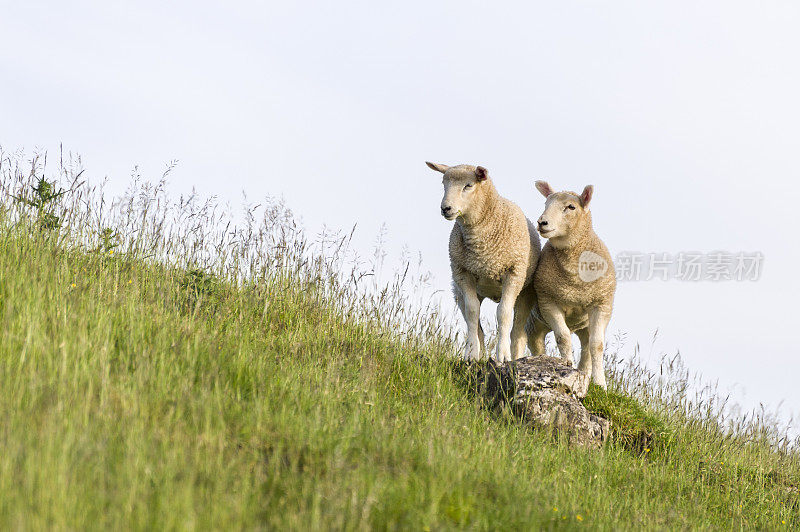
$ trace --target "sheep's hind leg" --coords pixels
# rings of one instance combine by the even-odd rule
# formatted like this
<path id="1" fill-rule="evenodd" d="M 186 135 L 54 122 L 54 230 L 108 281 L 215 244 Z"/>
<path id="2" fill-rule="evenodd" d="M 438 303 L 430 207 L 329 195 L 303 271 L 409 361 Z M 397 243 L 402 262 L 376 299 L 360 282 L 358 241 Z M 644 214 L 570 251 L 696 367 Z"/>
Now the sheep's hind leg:
<path id="1" fill-rule="evenodd" d="M 532 355 L 541 356 L 546 354 L 545 338 L 547 333 L 550 331 L 548 326 L 543 322 L 538 319 L 531 313 L 526 325 L 526 331 L 528 335 L 528 347 L 530 350 Z"/>
<path id="2" fill-rule="evenodd" d="M 486 358 L 486 336 L 483 332 L 483 326 L 481 323 L 480 311 L 478 311 L 478 341 L 481 345 L 481 359 Z M 484 298 L 478 295 L 478 308 L 480 308 L 483 303 Z"/>
<path id="3" fill-rule="evenodd" d="M 563 363 L 572 367 L 574 363 L 572 349 L 571 332 L 566 323 L 565 316 L 563 312 L 555 306 L 551 305 L 546 306 L 542 305 L 540 310 L 543 318 L 553 331 L 555 335 L 556 341 Z"/>
<path id="4" fill-rule="evenodd" d="M 511 352 L 512 360 L 517 360 L 525 355 L 525 350 L 528 339 L 528 333 L 526 329 L 527 322 L 530 317 L 534 302 L 535 295 L 531 286 L 527 289 L 522 291 L 517 298 L 514 308 L 514 314 L 513 325 L 511 331 Z"/>
<path id="5" fill-rule="evenodd" d="M 589 329 L 587 328 L 576 331 L 576 332 L 581 344 L 580 358 L 578 366 L 578 370 L 586 375 L 590 375 L 592 370 L 592 356 L 589 347 Z"/>

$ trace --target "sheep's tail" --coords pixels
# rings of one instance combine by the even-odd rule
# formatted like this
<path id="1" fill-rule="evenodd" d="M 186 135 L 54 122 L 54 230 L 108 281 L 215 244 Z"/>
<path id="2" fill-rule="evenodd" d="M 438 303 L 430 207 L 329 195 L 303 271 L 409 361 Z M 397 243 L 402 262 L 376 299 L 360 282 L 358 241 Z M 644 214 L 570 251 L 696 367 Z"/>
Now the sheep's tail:
<path id="1" fill-rule="evenodd" d="M 544 322 L 539 310 L 538 302 L 534 302 L 533 307 L 532 305 L 529 321 L 535 321 Z"/>
<path id="2" fill-rule="evenodd" d="M 537 322 L 545 324 L 545 322 L 541 315 L 538 304 L 538 301 L 535 301 L 532 306 L 530 314 L 525 326 L 525 331 L 529 336 L 533 334 L 534 329 Z"/>

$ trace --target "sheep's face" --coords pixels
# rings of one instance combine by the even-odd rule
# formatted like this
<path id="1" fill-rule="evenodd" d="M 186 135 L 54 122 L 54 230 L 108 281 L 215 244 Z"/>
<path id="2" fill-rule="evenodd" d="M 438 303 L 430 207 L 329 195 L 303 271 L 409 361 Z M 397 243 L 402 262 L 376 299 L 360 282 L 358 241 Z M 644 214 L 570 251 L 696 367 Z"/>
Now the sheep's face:
<path id="1" fill-rule="evenodd" d="M 588 214 L 593 188 L 589 184 L 580 195 L 573 192 L 554 192 L 548 183 L 541 181 L 536 181 L 536 188 L 547 198 L 543 214 L 539 217 L 537 225 L 540 235 L 551 240 L 567 237 L 572 233 L 575 227 L 581 224 L 583 219 Z"/>
<path id="2" fill-rule="evenodd" d="M 478 190 L 488 178 L 488 173 L 486 169 L 480 166 L 461 165 L 450 167 L 444 165 L 427 162 L 427 166 L 443 174 L 443 181 L 444 193 L 440 207 L 441 214 L 448 220 L 453 220 L 469 211 Z"/>

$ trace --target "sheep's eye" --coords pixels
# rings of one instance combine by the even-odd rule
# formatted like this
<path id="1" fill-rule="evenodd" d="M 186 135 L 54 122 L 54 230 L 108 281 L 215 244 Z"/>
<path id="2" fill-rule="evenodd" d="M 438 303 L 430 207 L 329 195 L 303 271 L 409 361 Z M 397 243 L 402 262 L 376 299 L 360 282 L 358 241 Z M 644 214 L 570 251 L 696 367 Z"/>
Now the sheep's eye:
<path id="1" fill-rule="evenodd" d="M 575 210 L 576 208 L 573 204 L 569 204 L 567 207 L 567 209 L 571 210 Z"/>
<path id="2" fill-rule="evenodd" d="M 471 183 L 464 185 L 464 190 L 470 189 L 473 185 Z"/>

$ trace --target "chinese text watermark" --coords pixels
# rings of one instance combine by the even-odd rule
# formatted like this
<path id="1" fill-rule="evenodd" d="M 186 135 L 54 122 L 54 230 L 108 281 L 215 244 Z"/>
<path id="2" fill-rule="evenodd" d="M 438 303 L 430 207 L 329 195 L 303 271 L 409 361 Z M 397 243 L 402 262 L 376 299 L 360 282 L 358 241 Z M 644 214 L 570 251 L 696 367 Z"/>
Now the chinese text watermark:
<path id="1" fill-rule="evenodd" d="M 707 253 L 697 252 L 682 252 L 675 254 L 656 252 L 624 252 L 617 254 L 614 260 L 617 280 L 624 281 L 675 280 L 695 282 L 700 281 L 757 281 L 761 274 L 764 258 L 762 252 L 735 252 L 716 251 Z"/>

